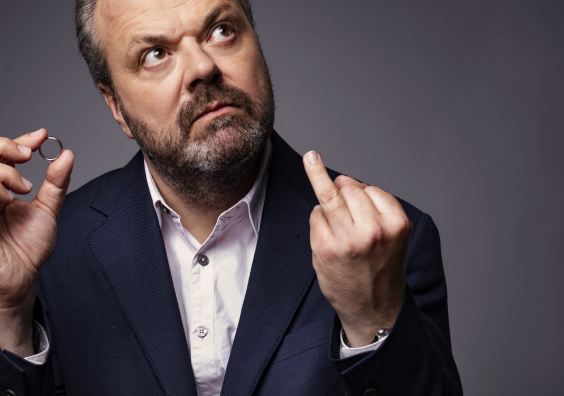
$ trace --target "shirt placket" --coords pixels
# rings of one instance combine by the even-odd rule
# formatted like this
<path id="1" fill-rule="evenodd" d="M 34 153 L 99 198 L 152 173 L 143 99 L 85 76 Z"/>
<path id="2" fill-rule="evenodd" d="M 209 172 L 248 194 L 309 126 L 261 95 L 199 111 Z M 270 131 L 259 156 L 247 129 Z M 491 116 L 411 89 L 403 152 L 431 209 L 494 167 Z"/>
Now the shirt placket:
<path id="1" fill-rule="evenodd" d="M 197 252 L 193 259 L 192 266 L 190 293 L 191 297 L 190 322 L 190 339 L 192 367 L 198 367 L 198 374 L 195 374 L 200 396 L 217 394 L 217 389 L 215 389 L 217 374 L 214 343 L 214 336 L 215 332 L 214 323 L 215 302 L 214 297 L 214 273 L 215 265 L 212 252 L 204 245 Z"/>

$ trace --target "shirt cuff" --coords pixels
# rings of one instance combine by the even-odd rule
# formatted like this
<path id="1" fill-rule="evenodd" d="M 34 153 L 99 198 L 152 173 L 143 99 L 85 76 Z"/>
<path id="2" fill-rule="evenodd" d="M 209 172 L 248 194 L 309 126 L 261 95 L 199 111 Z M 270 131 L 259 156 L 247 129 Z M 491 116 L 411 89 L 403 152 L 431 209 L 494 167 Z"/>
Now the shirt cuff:
<path id="1" fill-rule="evenodd" d="M 377 341 L 368 345 L 360 347 L 350 347 L 345 344 L 343 330 L 341 327 L 340 334 L 340 358 L 343 359 L 351 357 L 362 353 L 376 351 L 384 343 L 387 336 L 382 337 Z"/>
<path id="2" fill-rule="evenodd" d="M 43 365 L 47 361 L 47 357 L 50 349 L 50 345 L 48 337 L 46 332 L 44 328 L 36 321 L 34 321 L 33 336 L 33 341 L 34 349 L 37 353 L 31 356 L 23 358 L 28 362 L 35 365 Z"/>

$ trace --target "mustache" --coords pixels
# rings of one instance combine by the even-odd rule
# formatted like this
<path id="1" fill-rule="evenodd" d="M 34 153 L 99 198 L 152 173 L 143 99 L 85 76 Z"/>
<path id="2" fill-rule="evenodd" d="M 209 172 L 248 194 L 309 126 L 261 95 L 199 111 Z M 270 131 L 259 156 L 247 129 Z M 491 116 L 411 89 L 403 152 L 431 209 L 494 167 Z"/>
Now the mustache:
<path id="1" fill-rule="evenodd" d="M 199 89 L 195 91 L 193 97 L 185 103 L 179 112 L 177 122 L 181 130 L 189 134 L 193 124 L 202 113 L 211 105 L 216 102 L 237 107 L 243 109 L 249 116 L 254 116 L 255 112 L 253 102 L 249 95 L 240 89 L 221 82 L 215 82 L 205 85 L 202 84 Z"/>

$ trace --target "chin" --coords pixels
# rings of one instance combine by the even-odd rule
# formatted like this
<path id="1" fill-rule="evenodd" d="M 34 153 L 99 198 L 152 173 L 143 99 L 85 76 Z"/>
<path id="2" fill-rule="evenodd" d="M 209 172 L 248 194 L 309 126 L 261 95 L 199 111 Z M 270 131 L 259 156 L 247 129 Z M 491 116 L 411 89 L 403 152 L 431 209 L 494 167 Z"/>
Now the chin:
<path id="1" fill-rule="evenodd" d="M 249 128 L 248 122 L 242 122 L 241 118 L 233 115 L 227 115 L 221 116 L 215 118 L 203 126 L 198 128 L 192 128 L 190 132 L 190 141 L 195 142 L 204 143 L 212 139 L 216 141 L 220 140 L 238 138 L 246 134 Z"/>

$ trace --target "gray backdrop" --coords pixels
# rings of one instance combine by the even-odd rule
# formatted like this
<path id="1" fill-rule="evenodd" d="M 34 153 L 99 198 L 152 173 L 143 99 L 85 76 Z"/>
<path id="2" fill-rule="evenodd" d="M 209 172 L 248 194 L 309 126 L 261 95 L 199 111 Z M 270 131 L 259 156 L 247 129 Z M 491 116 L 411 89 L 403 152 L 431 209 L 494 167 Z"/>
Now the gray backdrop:
<path id="1" fill-rule="evenodd" d="M 277 101 L 277 129 L 300 153 L 316 147 L 330 166 L 384 188 L 414 203 L 434 217 L 441 231 L 449 296 L 453 348 L 467 395 L 559 395 L 564 387 L 564 360 L 563 263 L 558 247 L 563 235 L 562 202 L 564 198 L 562 146 L 563 140 L 564 1 L 538 0 L 404 0 L 382 1 L 263 0 L 254 2 L 261 40 L 272 71 Z M 75 152 L 77 159 L 71 189 L 105 171 L 123 165 L 137 148 L 121 134 L 93 86 L 74 43 L 73 1 L 5 1 L 0 2 L 0 133 L 10 137 L 45 126 Z M 46 163 L 36 158 L 21 169 L 36 185 L 40 182 Z"/>

